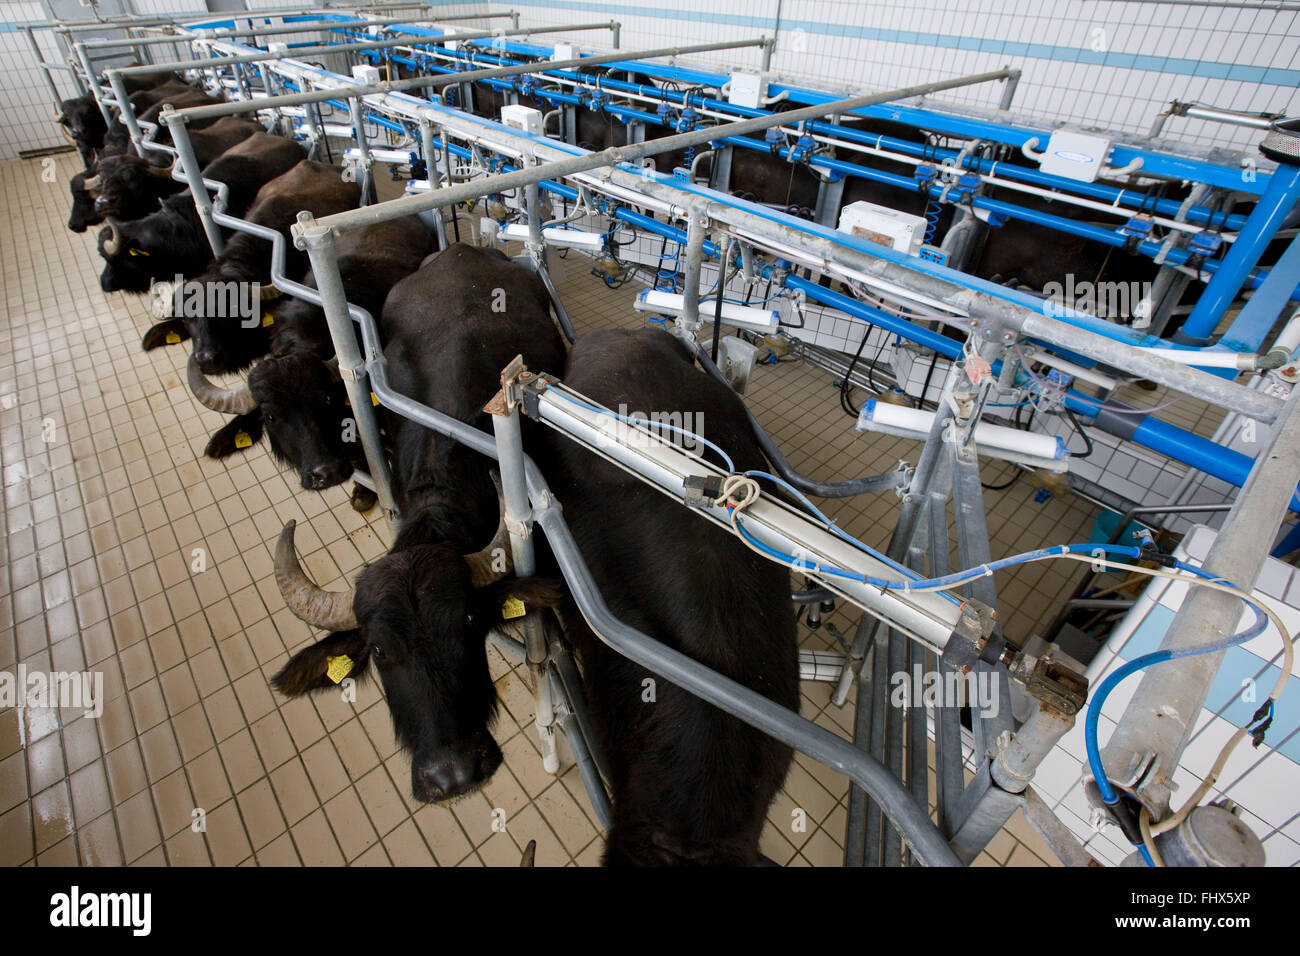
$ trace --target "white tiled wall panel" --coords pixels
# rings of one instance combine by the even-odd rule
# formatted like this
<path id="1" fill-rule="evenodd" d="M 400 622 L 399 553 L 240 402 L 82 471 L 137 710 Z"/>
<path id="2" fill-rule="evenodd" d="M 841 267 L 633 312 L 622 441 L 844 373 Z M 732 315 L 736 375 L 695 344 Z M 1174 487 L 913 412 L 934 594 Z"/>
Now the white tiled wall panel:
<path id="1" fill-rule="evenodd" d="M 1014 109 L 1040 117 L 1144 133 L 1170 100 L 1195 101 L 1237 110 L 1295 112 L 1300 81 L 1300 9 L 1220 9 L 1203 4 L 1115 2 L 1064 3 L 1059 0 L 779 0 L 703 5 L 683 0 L 647 4 L 630 0 L 518 0 L 493 6 L 521 10 L 523 24 L 591 22 L 609 14 L 622 22 L 622 46 L 630 49 L 766 35 L 778 39 L 772 69 L 787 77 L 821 85 L 837 83 L 865 90 L 893 88 L 1011 65 L 1024 70 Z M 1258 133 L 1236 127 L 1174 117 L 1165 131 L 1171 136 L 1208 145 L 1243 147 L 1257 142 Z M 1001 86 L 993 85 L 942 94 L 949 101 L 996 107 Z M 739 51 L 727 61 L 757 67 L 758 51 Z"/>

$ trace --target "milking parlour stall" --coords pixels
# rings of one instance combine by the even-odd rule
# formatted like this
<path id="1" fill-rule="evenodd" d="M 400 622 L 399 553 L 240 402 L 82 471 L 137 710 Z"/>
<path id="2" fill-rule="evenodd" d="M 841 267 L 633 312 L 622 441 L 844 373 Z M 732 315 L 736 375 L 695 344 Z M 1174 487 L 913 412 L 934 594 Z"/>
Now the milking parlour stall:
<path id="1" fill-rule="evenodd" d="M 343 899 L 474 912 L 503 887 L 434 875 L 416 884 L 396 867 L 906 867 L 928 894 L 872 879 L 893 914 L 930 914 L 934 892 L 968 893 L 978 866 L 1011 904 L 1024 866 L 1118 872 L 1045 875 L 1043 891 L 1087 894 L 1068 918 L 1091 930 L 1278 928 L 1287 869 L 1300 867 L 1300 685 L 1291 680 L 1300 613 L 1300 241 L 1300 3 L 1193 0 L 722 3 L 300 3 L 236 0 L 179 12 L 160 0 L 0 0 L 0 180 L 5 326 L 0 343 L 0 437 L 7 588 L 0 603 L 0 864 L 48 870 L 10 879 L 11 926 L 57 936 L 243 938 L 338 933 Z M 637 885 L 627 877 L 578 884 L 613 901 Z M 326 873 L 341 866 L 389 867 L 390 876 Z M 316 867 L 310 878 L 234 871 Z"/>

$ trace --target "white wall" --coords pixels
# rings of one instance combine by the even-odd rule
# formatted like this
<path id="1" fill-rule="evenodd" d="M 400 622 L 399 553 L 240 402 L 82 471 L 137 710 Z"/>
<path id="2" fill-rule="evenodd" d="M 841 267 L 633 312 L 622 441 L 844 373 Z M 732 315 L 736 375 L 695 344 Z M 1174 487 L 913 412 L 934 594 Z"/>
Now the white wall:
<path id="1" fill-rule="evenodd" d="M 1193 100 L 1234 109 L 1300 112 L 1300 2 L 1294 10 L 1221 9 L 1199 3 L 1089 2 L 1050 0 L 746 0 L 703 5 L 696 0 L 661 0 L 653 4 L 631 0 L 491 0 L 492 10 L 519 9 L 522 25 L 551 25 L 617 18 L 622 24 L 622 46 L 629 49 L 767 35 L 778 37 L 773 69 L 792 79 L 823 86 L 838 84 L 864 90 L 888 88 L 1012 65 L 1025 71 L 1014 106 L 1019 112 L 1145 133 L 1170 99 Z M 47 97 L 23 35 L 12 24 L 44 18 L 38 3 L 27 0 L 0 0 L 0 159 L 14 157 L 19 149 L 59 143 L 57 131 L 48 121 Z M 1244 148 L 1259 140 L 1256 131 L 1175 117 L 1166 128 L 1169 135 L 1206 145 Z M 943 94 L 951 101 L 996 105 L 1000 84 Z M 715 55 L 718 66 L 758 66 L 758 50 Z M 137 13 L 177 12 L 170 0 L 134 0 Z M 582 34 L 591 46 L 608 46 L 608 32 Z M 472 10 L 470 3 L 450 0 L 441 9 Z M 278 0 L 251 0 L 252 8 L 284 5 Z"/>
<path id="2" fill-rule="evenodd" d="M 891 88 L 1012 65 L 1025 71 L 1014 106 L 1021 112 L 1145 133 L 1170 99 L 1193 100 L 1236 110 L 1300 112 L 1300 4 L 1293 10 L 1220 9 L 1192 3 L 1090 2 L 1075 0 L 753 0 L 702 4 L 695 0 L 659 0 L 653 4 L 631 0 L 494 0 L 493 8 L 521 10 L 521 25 L 590 22 L 613 16 L 622 23 L 622 47 L 630 49 L 776 34 L 778 44 L 773 69 L 810 84 L 840 83 L 863 90 Z M 1257 132 L 1176 117 L 1168 125 L 1167 134 L 1207 145 L 1244 146 L 1258 141 Z M 996 106 L 1000 85 L 942 94 L 951 101 Z M 760 61 L 756 50 L 714 55 L 754 66 Z M 592 44 L 607 44 L 607 35 L 592 33 Z"/>

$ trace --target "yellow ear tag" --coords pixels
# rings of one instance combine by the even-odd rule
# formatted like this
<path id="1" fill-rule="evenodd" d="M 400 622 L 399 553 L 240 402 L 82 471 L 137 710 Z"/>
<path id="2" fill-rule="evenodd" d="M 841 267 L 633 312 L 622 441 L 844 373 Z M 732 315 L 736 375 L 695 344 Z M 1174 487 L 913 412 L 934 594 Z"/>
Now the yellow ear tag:
<path id="1" fill-rule="evenodd" d="M 523 602 L 514 596 L 509 596 L 502 606 L 502 615 L 504 619 L 508 620 L 524 616 L 526 612 L 526 608 Z"/>
<path id="2" fill-rule="evenodd" d="M 182 341 L 178 333 L 174 332 L 167 332 L 165 336 L 165 344 L 176 344 Z"/>
<path id="3" fill-rule="evenodd" d="M 377 407 L 380 403 L 377 397 L 373 391 L 371 391 L 370 394 L 372 405 Z"/>
<path id="4" fill-rule="evenodd" d="M 268 311 L 263 315 L 261 323 L 262 327 L 271 327 L 274 323 L 272 314 Z"/>
<path id="5" fill-rule="evenodd" d="M 253 443 L 251 438 L 247 432 L 243 431 L 238 431 L 235 436 L 235 447 L 239 449 L 250 448 Z"/>
<path id="6" fill-rule="evenodd" d="M 331 681 L 337 684 L 351 672 L 354 666 L 352 659 L 345 655 L 327 657 L 327 675 Z"/>

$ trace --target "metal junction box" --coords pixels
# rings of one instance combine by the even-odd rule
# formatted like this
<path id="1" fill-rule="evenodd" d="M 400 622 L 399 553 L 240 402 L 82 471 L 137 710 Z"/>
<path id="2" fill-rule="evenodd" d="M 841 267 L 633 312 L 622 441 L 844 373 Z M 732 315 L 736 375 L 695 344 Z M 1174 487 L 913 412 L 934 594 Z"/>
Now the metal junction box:
<path id="1" fill-rule="evenodd" d="M 1096 180 L 1112 146 L 1110 138 L 1077 130 L 1057 129 L 1052 133 L 1040 164 L 1043 172 L 1079 181 L 1090 182 Z"/>
<path id="2" fill-rule="evenodd" d="M 926 227 L 925 217 L 912 215 L 887 207 L 864 201 L 859 201 L 846 206 L 841 212 L 838 226 L 839 230 L 880 245 L 913 255 L 918 254 L 922 244 Z"/>
<path id="3" fill-rule="evenodd" d="M 526 106 L 515 104 L 502 107 L 501 112 L 501 122 L 508 127 L 533 135 L 543 136 L 543 116 L 540 111 Z"/>
<path id="4" fill-rule="evenodd" d="M 732 73 L 727 97 L 730 104 L 753 109 L 762 108 L 764 99 L 767 93 L 768 82 L 766 74 L 742 73 Z"/>

